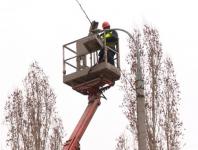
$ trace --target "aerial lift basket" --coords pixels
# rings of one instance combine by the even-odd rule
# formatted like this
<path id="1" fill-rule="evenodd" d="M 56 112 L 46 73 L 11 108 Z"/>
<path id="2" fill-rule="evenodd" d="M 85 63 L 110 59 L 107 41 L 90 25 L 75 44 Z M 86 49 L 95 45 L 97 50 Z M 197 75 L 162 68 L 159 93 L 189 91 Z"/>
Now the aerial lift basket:
<path id="1" fill-rule="evenodd" d="M 91 91 L 95 88 L 101 88 L 105 86 L 105 85 L 112 84 L 117 80 L 119 80 L 120 76 L 120 64 L 119 45 L 117 45 L 117 47 L 116 54 L 114 59 L 115 63 L 115 65 L 111 65 L 111 64 L 107 62 L 107 55 L 105 55 L 105 61 L 99 63 L 98 60 L 98 54 L 101 49 L 104 49 L 105 51 L 110 50 L 112 50 L 105 45 L 97 34 L 93 34 L 69 43 L 63 45 L 63 82 L 71 87 L 78 92 L 79 92 L 85 95 L 89 95 Z"/>

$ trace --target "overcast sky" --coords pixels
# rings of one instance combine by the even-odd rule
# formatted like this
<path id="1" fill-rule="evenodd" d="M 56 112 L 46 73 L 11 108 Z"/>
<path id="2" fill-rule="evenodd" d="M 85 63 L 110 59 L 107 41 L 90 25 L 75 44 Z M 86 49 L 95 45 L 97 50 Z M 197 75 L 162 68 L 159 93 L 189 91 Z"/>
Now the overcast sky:
<path id="1" fill-rule="evenodd" d="M 38 61 L 40 66 L 49 77 L 49 81 L 57 96 L 57 109 L 64 122 L 65 129 L 68 138 L 85 108 L 87 104 L 87 97 L 81 95 L 62 83 L 62 45 L 87 35 L 89 27 L 89 23 L 75 0 L 0 0 L 0 66 L 1 70 L 0 77 L 0 99 L 1 129 L 0 149 L 5 149 L 5 132 L 3 124 L 4 110 L 3 108 L 8 95 L 15 88 L 20 85 L 22 81 L 27 74 L 29 66 L 34 60 Z M 102 0 L 98 1 L 94 0 L 79 0 L 86 11 L 91 20 L 95 20 L 100 22 L 100 28 L 102 22 L 106 20 L 110 22 L 112 27 L 118 28 L 122 28 L 130 32 L 135 28 L 140 28 L 144 23 L 149 24 L 155 27 L 159 30 L 161 43 L 165 54 L 169 55 L 172 59 L 174 64 L 178 82 L 179 82 L 182 95 L 182 103 L 180 113 L 186 130 L 184 140 L 186 144 L 183 150 L 197 150 L 198 144 L 197 140 L 198 130 L 198 120 L 196 116 L 198 112 L 197 106 L 198 102 L 197 86 L 198 80 L 198 37 L 198 25 L 197 16 L 198 12 L 196 0 L 123 0 L 112 1 Z M 84 150 L 89 150 L 93 149 L 97 150 L 106 149 L 111 150 L 115 149 L 116 142 L 115 140 L 125 129 L 127 122 L 119 106 L 122 101 L 122 94 L 119 90 L 119 82 L 117 82 L 115 87 L 106 92 L 107 101 L 103 100 L 101 105 L 98 110 L 81 141 L 81 148 Z M 129 38 L 123 33 L 119 33 L 120 39 L 122 62 L 124 62 L 125 54 L 129 51 L 126 40 Z"/>

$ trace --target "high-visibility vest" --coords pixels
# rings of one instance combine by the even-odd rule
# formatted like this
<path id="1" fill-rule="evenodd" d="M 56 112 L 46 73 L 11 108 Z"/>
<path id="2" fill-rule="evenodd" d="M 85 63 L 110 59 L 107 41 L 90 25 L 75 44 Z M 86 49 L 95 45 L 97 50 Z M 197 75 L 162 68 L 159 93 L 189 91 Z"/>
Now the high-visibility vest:
<path id="1" fill-rule="evenodd" d="M 102 39 L 106 40 L 107 39 L 113 37 L 112 32 L 112 31 L 108 32 L 107 32 L 102 35 Z M 106 45 L 109 46 L 114 46 L 115 44 L 115 42 L 106 42 Z"/>
<path id="2" fill-rule="evenodd" d="M 112 31 L 110 32 L 108 32 L 103 35 L 104 40 L 105 39 L 113 37 L 112 36 Z"/>

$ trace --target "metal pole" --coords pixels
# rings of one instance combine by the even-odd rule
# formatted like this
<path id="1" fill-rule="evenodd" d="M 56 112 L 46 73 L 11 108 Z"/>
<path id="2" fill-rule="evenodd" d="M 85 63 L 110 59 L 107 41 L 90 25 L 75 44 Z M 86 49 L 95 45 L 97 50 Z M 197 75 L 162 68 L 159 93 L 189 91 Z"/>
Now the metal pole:
<path id="1" fill-rule="evenodd" d="M 138 113 L 137 114 L 137 121 L 138 127 L 137 125 L 138 131 L 138 149 L 141 150 L 147 150 L 147 138 L 146 125 L 145 118 L 146 120 L 145 109 L 145 104 L 144 87 L 144 82 L 143 80 L 141 67 L 140 60 L 140 55 L 138 47 L 137 50 L 137 64 L 136 81 L 136 89 L 137 107 L 137 111 L 142 113 L 143 115 L 143 116 Z M 113 28 L 115 29 L 105 29 L 105 31 L 115 30 L 124 32 L 125 33 L 133 40 L 134 40 L 133 36 L 127 31 L 123 29 L 117 28 Z"/>
<path id="2" fill-rule="evenodd" d="M 63 47 L 63 72 L 64 76 L 66 73 L 66 69 L 65 66 L 66 68 L 65 63 L 65 56 L 64 45 Z"/>

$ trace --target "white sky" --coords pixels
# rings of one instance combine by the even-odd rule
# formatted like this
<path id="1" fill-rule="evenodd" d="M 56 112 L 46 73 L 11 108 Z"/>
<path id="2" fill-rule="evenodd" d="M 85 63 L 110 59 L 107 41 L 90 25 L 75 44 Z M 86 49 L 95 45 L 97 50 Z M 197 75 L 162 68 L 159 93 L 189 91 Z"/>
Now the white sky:
<path id="1" fill-rule="evenodd" d="M 9 93 L 20 84 L 26 75 L 30 64 L 36 59 L 49 77 L 49 81 L 57 96 L 57 108 L 64 122 L 66 133 L 68 138 L 85 108 L 87 104 L 87 97 L 81 95 L 62 83 L 62 45 L 87 35 L 89 27 L 89 23 L 80 9 L 75 0 L 0 0 L 0 66 L 1 70 L 0 79 L 0 111 L 1 128 L 0 149 L 5 149 L 5 132 L 3 124 L 3 117 L 5 101 Z M 197 18 L 198 10 L 195 0 L 122 0 L 112 1 L 102 0 L 98 1 L 94 0 L 79 0 L 91 19 L 101 22 L 107 20 L 111 23 L 112 27 L 118 28 L 122 28 L 130 32 L 135 28 L 140 27 L 145 23 L 151 24 L 159 30 L 160 36 L 164 51 L 171 57 L 174 63 L 177 77 L 181 87 L 182 96 L 181 115 L 185 129 L 185 141 L 186 145 L 183 150 L 196 150 L 198 146 L 197 140 L 198 130 L 198 119 L 195 117 L 198 113 L 197 105 L 198 101 L 196 86 L 198 82 L 198 51 L 198 37 L 198 25 Z M 105 93 L 108 101 L 102 100 L 102 103 L 85 133 L 81 141 L 81 148 L 89 150 L 93 149 L 98 150 L 104 149 L 113 150 L 116 144 L 115 140 L 125 129 L 127 122 L 119 107 L 122 101 L 122 94 L 119 90 L 119 86 L 116 86 Z M 124 62 L 124 56 L 129 51 L 126 40 L 128 37 L 124 34 L 120 32 L 120 38 L 122 62 Z"/>

